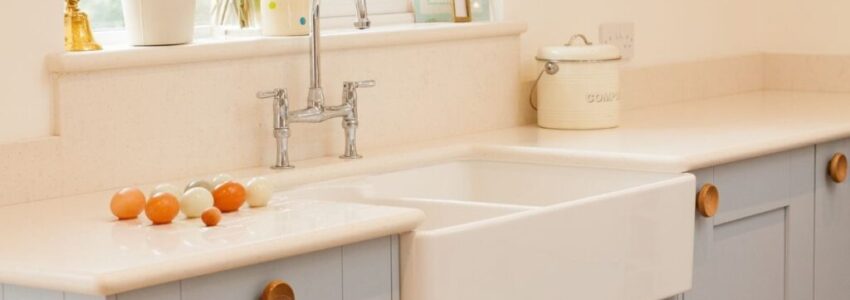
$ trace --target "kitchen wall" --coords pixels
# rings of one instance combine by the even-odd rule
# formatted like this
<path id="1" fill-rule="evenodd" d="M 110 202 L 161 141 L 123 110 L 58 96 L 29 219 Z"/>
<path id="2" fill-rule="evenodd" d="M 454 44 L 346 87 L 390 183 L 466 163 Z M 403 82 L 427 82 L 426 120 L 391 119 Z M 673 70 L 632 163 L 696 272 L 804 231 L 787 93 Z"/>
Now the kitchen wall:
<path id="1" fill-rule="evenodd" d="M 501 13 L 504 20 L 520 20 L 528 22 L 528 31 L 522 38 L 523 79 L 532 80 L 539 68 L 534 60 L 537 49 L 543 46 L 564 44 L 574 33 L 585 33 L 594 40 L 598 40 L 598 24 L 609 22 L 634 22 L 636 39 L 635 57 L 627 66 L 637 67 L 755 53 L 760 51 L 761 40 L 760 25 L 763 20 L 760 13 L 764 0 L 688 0 L 684 1 L 648 0 L 501 0 L 503 7 Z M 791 2 L 800 0 L 781 0 Z"/>
<path id="2" fill-rule="evenodd" d="M 634 21 L 636 34 L 635 59 L 626 66 L 631 68 L 761 52 L 806 54 L 839 56 L 850 55 L 850 40 L 847 36 L 850 23 L 847 13 L 850 9 L 850 0 L 695 0 L 679 1 L 657 0 L 499 0 L 504 8 L 499 12 L 505 20 L 523 20 L 528 22 L 529 29 L 522 39 L 523 76 L 528 80 L 536 75 L 537 65 L 532 59 L 540 46 L 561 44 L 576 32 L 586 33 L 597 39 L 599 23 Z"/>
<path id="3" fill-rule="evenodd" d="M 763 24 L 760 49 L 766 52 L 781 53 L 850 55 L 850 19 L 847 15 L 850 10 L 850 1 L 842 0 L 773 0 L 764 8 L 769 20 Z"/>
<path id="4" fill-rule="evenodd" d="M 0 186 L 5 192 L 2 205 L 241 168 L 265 165 L 273 160 L 269 104 L 252 98 L 254 92 L 284 83 L 293 88 L 294 99 L 303 99 L 306 74 L 305 53 L 209 62 L 48 75 L 43 56 L 62 51 L 61 6 L 51 1 L 21 2 L 9 2 L 11 11 L 27 9 L 25 14 L 11 14 L 0 21 L 0 32 L 12 42 L 3 42 L 0 77 L 0 166 L 0 178 L 17 178 Z M 362 124 L 361 147 L 368 149 L 524 124 L 534 121 L 524 98 L 537 69 L 533 57 L 539 46 L 563 43 L 573 33 L 584 32 L 596 39 L 599 22 L 631 21 L 636 23 L 637 46 L 634 60 L 627 65 L 622 81 L 627 108 L 753 90 L 763 87 L 764 56 L 747 54 L 769 51 L 781 51 L 850 53 L 850 45 L 811 46 L 798 39 L 782 40 L 781 30 L 757 24 L 773 24 L 773 18 L 793 19 L 794 1 L 781 0 L 784 6 L 761 13 L 761 1 L 705 0 L 670 1 L 662 0 L 605 0 L 580 2 L 559 0 L 503 0 L 502 19 L 528 22 L 528 32 L 519 38 L 515 35 L 373 49 L 338 50 L 326 54 L 326 70 L 330 97 L 340 94 L 339 84 L 343 79 L 378 78 L 381 88 L 362 92 Z M 292 142 L 293 160 L 335 155 L 342 147 L 342 133 L 337 121 L 315 126 L 295 126 Z M 819 21 L 788 33 L 800 36 L 838 21 Z M 817 37 L 817 44 L 829 43 L 828 37 Z M 60 137 L 20 140 L 55 135 Z M 516 79 L 521 72 L 524 86 Z"/>
<path id="5" fill-rule="evenodd" d="M 225 60 L 81 72 L 65 73 L 56 76 L 58 136 L 0 145 L 0 178 L 14 178 L 0 182 L 0 206 L 69 195 L 210 174 L 223 171 L 268 166 L 274 162 L 273 114 L 271 101 L 255 99 L 256 92 L 281 87 L 289 88 L 292 108 L 305 107 L 308 82 L 308 54 L 299 51 L 295 53 Z M 376 79 L 378 87 L 359 91 L 360 128 L 358 132 L 358 145 L 363 156 L 375 155 L 375 149 L 462 134 L 517 126 L 531 122 L 530 110 L 520 102 L 518 78 L 519 31 L 499 36 L 437 42 L 398 42 L 392 47 L 333 50 L 323 52 L 324 80 L 329 104 L 339 104 L 343 80 Z M 317 124 L 292 124 L 290 156 L 298 166 L 306 159 L 339 156 L 344 150 L 344 134 L 339 119 Z"/>
<path id="6" fill-rule="evenodd" d="M 850 10 L 850 2 L 842 0 L 817 0 L 811 1 L 789 0 L 696 0 L 678 1 L 656 0 L 494 0 L 501 5 L 499 15 L 506 20 L 528 21 L 529 29 L 521 41 L 522 76 L 526 91 L 538 68 L 533 58 L 539 46 L 562 44 L 572 33 L 583 32 L 597 39 L 598 25 L 604 22 L 634 21 L 637 40 L 634 60 L 626 65 L 627 69 L 762 52 L 825 54 L 850 55 L 850 39 L 840 38 L 850 23 L 843 13 Z M 6 4 L 6 11 L 19 12 L 7 14 L 0 22 L 0 33 L 4 40 L 0 60 L 0 106 L 0 143 L 50 135 L 54 133 L 52 84 L 44 65 L 44 54 L 62 51 L 62 6 L 60 1 L 13 1 Z"/>
<path id="7" fill-rule="evenodd" d="M 63 6 L 57 1 L 5 1 L 3 16 L 0 20 L 0 74 L 0 136 L 0 143 L 10 141 L 51 135 L 53 129 L 52 114 L 53 91 L 52 84 L 45 65 L 45 55 L 63 50 L 62 13 Z"/>
<path id="8" fill-rule="evenodd" d="M 844 13 L 850 10 L 850 2 L 842 0 L 820 0 L 810 1 L 788 0 L 695 0 L 679 1 L 657 0 L 494 0 L 502 6 L 496 11 L 505 20 L 527 21 L 530 29 L 522 38 L 522 74 L 527 88 L 538 67 L 533 58 L 539 46 L 561 44 L 574 33 L 584 32 L 596 39 L 599 24 L 605 22 L 634 21 L 637 40 L 634 60 L 627 64 L 627 68 L 633 68 L 760 52 L 783 52 L 829 54 L 850 54 L 850 39 L 835 38 L 850 24 L 850 19 L 844 17 Z M 53 133 L 51 85 L 44 67 L 44 54 L 62 51 L 61 15 L 62 7 L 53 1 L 13 1 L 6 4 L 7 11 L 21 12 L 6 15 L 1 21 L 0 34 L 5 40 L 0 58 L 0 104 L 4 109 L 0 110 L 0 143 L 28 138 L 48 136 Z"/>

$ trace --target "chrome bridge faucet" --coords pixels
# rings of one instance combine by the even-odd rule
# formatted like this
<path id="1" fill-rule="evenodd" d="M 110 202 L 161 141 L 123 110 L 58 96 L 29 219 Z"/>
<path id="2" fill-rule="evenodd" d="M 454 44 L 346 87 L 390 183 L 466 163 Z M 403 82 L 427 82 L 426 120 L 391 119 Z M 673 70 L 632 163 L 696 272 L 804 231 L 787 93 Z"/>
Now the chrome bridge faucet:
<path id="1" fill-rule="evenodd" d="M 286 89 L 277 89 L 270 91 L 258 92 L 257 97 L 263 99 L 274 98 L 274 133 L 277 143 L 276 164 L 271 168 L 278 169 L 288 169 L 293 167 L 290 163 L 288 155 L 288 141 L 291 123 L 320 123 L 330 119 L 338 117 L 342 119 L 342 125 L 345 131 L 345 153 L 339 158 L 346 159 L 358 159 L 362 157 L 357 153 L 356 136 L 358 126 L 357 99 L 357 89 L 374 87 L 376 83 L 372 80 L 360 81 L 344 81 L 342 100 L 343 104 L 335 106 L 326 106 L 323 90 L 321 84 L 320 28 L 320 0 L 312 0 L 312 19 L 310 25 L 310 67 L 310 87 L 308 93 L 308 107 L 290 112 L 289 105 L 289 97 Z M 370 27 L 370 22 L 367 16 L 366 0 L 356 0 L 357 18 L 354 24 L 357 29 L 366 29 Z"/>

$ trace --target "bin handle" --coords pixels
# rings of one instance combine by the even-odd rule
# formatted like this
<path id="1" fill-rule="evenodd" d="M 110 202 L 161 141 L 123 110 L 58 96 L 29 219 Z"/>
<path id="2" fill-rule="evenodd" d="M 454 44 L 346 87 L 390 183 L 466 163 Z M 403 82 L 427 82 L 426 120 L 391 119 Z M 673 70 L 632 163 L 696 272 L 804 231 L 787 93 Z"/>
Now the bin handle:
<path id="1" fill-rule="evenodd" d="M 536 111 L 538 110 L 536 98 L 537 90 L 538 85 L 540 80 L 544 74 L 554 75 L 558 73 L 560 69 L 558 65 L 555 61 L 547 61 L 544 66 L 543 70 L 541 70 L 536 79 L 531 89 L 529 97 L 529 103 L 532 108 Z"/>

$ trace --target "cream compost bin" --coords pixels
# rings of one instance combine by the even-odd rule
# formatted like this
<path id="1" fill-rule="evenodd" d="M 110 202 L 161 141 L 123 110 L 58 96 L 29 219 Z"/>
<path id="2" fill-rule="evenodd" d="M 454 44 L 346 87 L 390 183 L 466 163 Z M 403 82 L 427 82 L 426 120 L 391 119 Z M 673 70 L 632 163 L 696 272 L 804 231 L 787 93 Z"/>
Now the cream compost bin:
<path id="1" fill-rule="evenodd" d="M 529 299 L 540 300 L 581 299 L 614 300 L 630 299 L 656 300 L 690 289 L 693 252 L 694 177 L 688 174 L 642 172 L 513 161 L 478 160 L 481 156 L 448 160 L 392 172 L 337 180 L 279 193 L 276 198 L 294 200 L 352 201 L 366 204 L 415 208 L 425 212 L 427 220 L 412 232 L 401 235 L 400 250 L 401 298 L 407 300 Z"/>
<path id="2" fill-rule="evenodd" d="M 537 60 L 541 62 L 543 68 L 535 85 L 537 92 L 538 125 L 545 128 L 560 129 L 600 129 L 617 127 L 619 123 L 619 62 L 621 58 L 619 50 L 615 45 L 594 45 L 582 35 L 575 35 L 565 46 L 544 47 L 539 50 Z M 577 43 L 580 39 L 584 43 Z"/>

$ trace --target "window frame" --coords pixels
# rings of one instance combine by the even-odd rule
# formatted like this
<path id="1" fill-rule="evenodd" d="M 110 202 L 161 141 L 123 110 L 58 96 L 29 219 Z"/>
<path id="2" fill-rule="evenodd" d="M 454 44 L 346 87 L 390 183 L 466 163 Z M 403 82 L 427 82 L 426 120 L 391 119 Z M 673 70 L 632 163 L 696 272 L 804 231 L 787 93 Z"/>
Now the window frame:
<path id="1" fill-rule="evenodd" d="M 415 22 L 413 15 L 411 2 L 407 0 L 367 0 L 367 5 L 369 9 L 369 17 L 373 25 L 382 26 L 404 24 L 410 24 Z M 355 0 L 324 0 L 322 8 L 322 29 L 335 29 L 353 27 L 355 12 Z M 242 29 L 235 25 L 226 25 L 222 26 L 210 24 L 195 25 L 194 40 L 225 40 L 234 38 L 255 37 L 262 36 L 259 28 L 250 28 Z M 119 46 L 128 45 L 129 41 L 125 28 L 93 28 L 93 32 L 97 41 L 103 46 Z M 216 1 L 214 0 L 196 0 L 200 1 Z"/>

